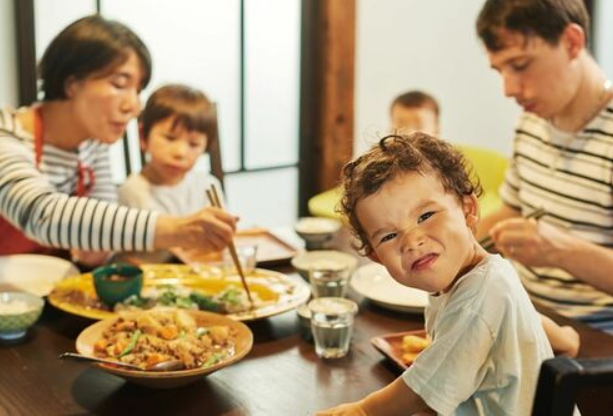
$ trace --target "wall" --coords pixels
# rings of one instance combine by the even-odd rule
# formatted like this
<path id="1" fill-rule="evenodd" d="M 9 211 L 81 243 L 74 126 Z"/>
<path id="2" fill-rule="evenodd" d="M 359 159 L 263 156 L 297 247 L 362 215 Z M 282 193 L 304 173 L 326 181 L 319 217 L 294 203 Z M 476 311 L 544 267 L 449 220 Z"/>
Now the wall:
<path id="1" fill-rule="evenodd" d="M 15 31 L 14 4 L 13 0 L 0 0 L 0 63 L 2 63 L 0 70 L 0 106 L 8 105 L 17 106 L 18 102 L 18 88 L 16 66 L 14 63 L 16 59 L 16 40 Z"/>
<path id="2" fill-rule="evenodd" d="M 512 134 L 520 108 L 512 101 L 503 96 L 500 78 L 489 66 L 484 48 L 480 44 L 475 31 L 475 22 L 483 0 L 464 0 L 460 1 L 438 0 L 358 0 L 356 67 L 356 105 L 355 148 L 358 153 L 384 132 L 389 124 L 389 104 L 397 94 L 412 89 L 422 89 L 434 95 L 440 102 L 442 109 L 442 136 L 450 141 L 479 145 L 497 150 L 505 154 L 510 154 Z"/>
<path id="3" fill-rule="evenodd" d="M 594 22 L 594 32 L 597 39 L 595 43 L 595 56 L 609 79 L 613 79 L 613 26 L 611 23 L 613 16 L 613 1 L 607 0 L 596 1 L 595 10 L 595 14 L 597 17 Z"/>

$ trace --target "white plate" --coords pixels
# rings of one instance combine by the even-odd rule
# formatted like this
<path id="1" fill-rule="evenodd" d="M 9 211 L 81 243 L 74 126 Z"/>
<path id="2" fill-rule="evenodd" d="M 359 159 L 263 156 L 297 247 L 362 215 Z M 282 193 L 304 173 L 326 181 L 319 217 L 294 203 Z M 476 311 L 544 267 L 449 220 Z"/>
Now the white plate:
<path id="1" fill-rule="evenodd" d="M 68 276 L 75 275 L 80 273 L 73 263 L 63 259 L 51 256 L 30 254 L 17 254 L 19 255 L 0 256 L 0 291 L 17 291 L 28 292 L 40 296 L 45 296 L 50 293 L 56 282 Z"/>
<path id="2" fill-rule="evenodd" d="M 355 291 L 377 304 L 388 309 L 405 312 L 412 312 L 421 313 L 427 304 L 427 293 L 424 291 L 407 287 L 396 282 L 389 274 L 383 265 L 372 263 L 358 268 L 350 280 L 350 284 Z"/>

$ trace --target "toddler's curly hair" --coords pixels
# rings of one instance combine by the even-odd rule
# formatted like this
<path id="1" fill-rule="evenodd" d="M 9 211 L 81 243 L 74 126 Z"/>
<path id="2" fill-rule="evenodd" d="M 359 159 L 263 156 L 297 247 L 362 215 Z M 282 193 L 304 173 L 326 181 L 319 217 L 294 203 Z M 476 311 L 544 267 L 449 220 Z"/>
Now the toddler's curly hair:
<path id="1" fill-rule="evenodd" d="M 342 169 L 341 186 L 343 193 L 339 210 L 348 220 L 352 233 L 358 239 L 356 248 L 362 255 L 369 255 L 373 250 L 356 214 L 356 206 L 363 199 L 378 192 L 383 185 L 402 174 L 411 172 L 434 173 L 440 180 L 445 190 L 454 195 L 461 201 L 464 196 L 474 194 L 478 197 L 483 193 L 482 188 L 471 164 L 457 148 L 442 140 L 422 132 L 416 132 L 408 135 L 393 134 L 384 137 L 361 156 L 346 164 Z"/>

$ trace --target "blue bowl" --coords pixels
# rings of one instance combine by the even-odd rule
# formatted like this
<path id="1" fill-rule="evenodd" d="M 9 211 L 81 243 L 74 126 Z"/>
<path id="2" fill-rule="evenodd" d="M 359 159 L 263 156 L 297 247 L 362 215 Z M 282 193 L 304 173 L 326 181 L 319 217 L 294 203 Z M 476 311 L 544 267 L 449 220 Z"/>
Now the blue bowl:
<path id="1" fill-rule="evenodd" d="M 133 295 L 139 295 L 141 291 L 143 283 L 143 270 L 136 266 L 124 263 L 115 263 L 97 268 L 92 273 L 93 275 L 94 285 L 98 298 L 106 304 L 111 306 Z"/>
<path id="2" fill-rule="evenodd" d="M 40 297 L 29 293 L 21 292 L 0 292 L 0 304 L 2 304 L 2 311 L 0 311 L 0 340 L 16 340 L 25 336 L 27 329 L 35 323 L 41 315 L 45 301 Z M 13 312 L 6 309 L 6 305 L 20 305 L 24 309 Z"/>

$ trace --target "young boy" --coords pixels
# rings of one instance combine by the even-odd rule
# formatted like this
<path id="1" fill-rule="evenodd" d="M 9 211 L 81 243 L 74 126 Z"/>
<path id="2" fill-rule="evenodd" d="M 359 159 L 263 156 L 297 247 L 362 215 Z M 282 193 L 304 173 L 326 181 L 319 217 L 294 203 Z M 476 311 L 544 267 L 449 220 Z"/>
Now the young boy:
<path id="1" fill-rule="evenodd" d="M 181 216 L 194 213 L 210 205 L 205 191 L 213 185 L 221 192 L 220 182 L 211 174 L 196 172 L 192 170 L 199 157 L 210 147 L 211 131 L 213 121 L 212 104 L 202 92 L 183 85 L 168 85 L 158 89 L 150 96 L 140 117 L 139 128 L 141 149 L 148 154 L 149 160 L 140 173 L 132 174 L 119 189 L 119 202 L 128 206 Z M 168 261 L 171 257 L 169 253 L 157 253 L 153 256 L 147 255 L 147 261 Z"/>
<path id="2" fill-rule="evenodd" d="M 342 208 L 359 243 L 361 252 L 386 267 L 395 280 L 402 284 L 430 292 L 429 304 L 425 312 L 426 329 L 432 340 L 431 346 L 421 353 L 409 369 L 393 383 L 359 401 L 319 413 L 323 415 L 406 415 L 424 411 L 433 411 L 442 414 L 526 415 L 530 413 L 541 363 L 553 355 L 538 314 L 535 310 L 510 263 L 498 255 L 488 254 L 478 243 L 474 235 L 478 219 L 477 198 L 481 191 L 480 186 L 472 182 L 464 156 L 450 144 L 418 131 L 408 136 L 391 135 L 384 138 L 367 153 L 346 165 L 343 171 L 343 190 Z"/>
<path id="3" fill-rule="evenodd" d="M 390 116 L 392 128 L 402 133 L 409 133 L 413 131 L 421 131 L 436 136 L 439 134 L 439 106 L 436 100 L 430 95 L 421 91 L 415 90 L 401 94 L 394 99 L 390 107 Z"/>

